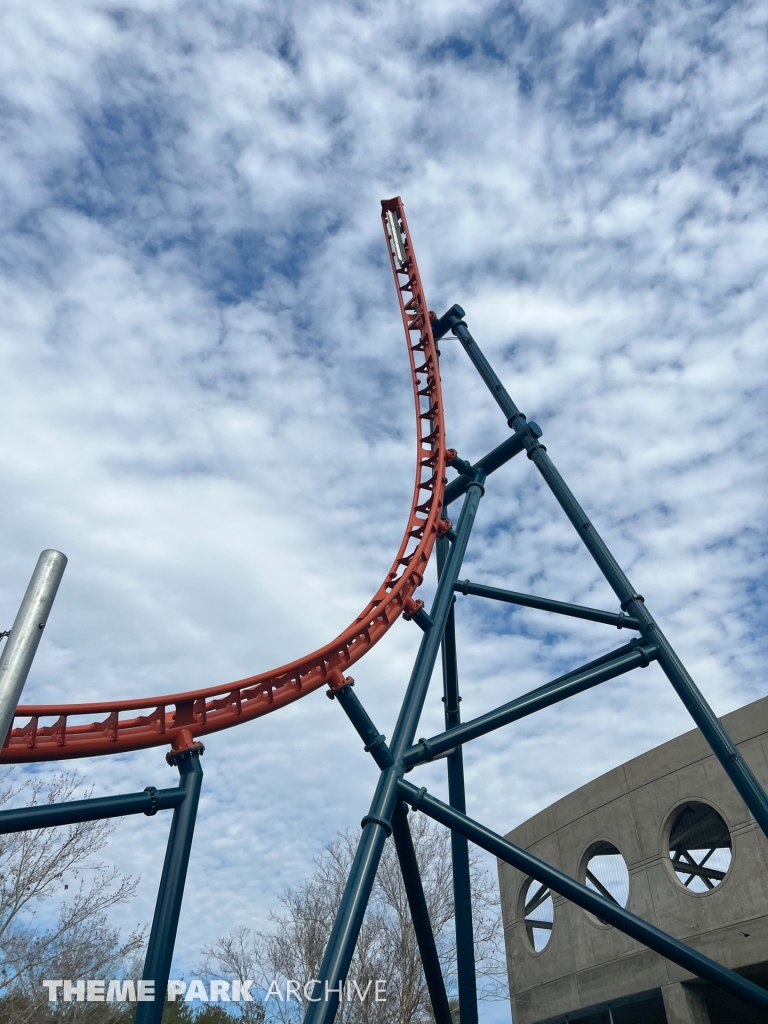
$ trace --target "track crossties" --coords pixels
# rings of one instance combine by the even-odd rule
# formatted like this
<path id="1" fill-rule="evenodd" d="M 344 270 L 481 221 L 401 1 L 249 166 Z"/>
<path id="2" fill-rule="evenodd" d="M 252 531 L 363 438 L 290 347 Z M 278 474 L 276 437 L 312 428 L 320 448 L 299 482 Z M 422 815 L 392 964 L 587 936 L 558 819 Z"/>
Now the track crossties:
<path id="1" fill-rule="evenodd" d="M 58 705 L 20 705 L 0 757 L 0 763 L 28 762 L 102 755 L 170 744 L 176 751 L 193 745 L 198 737 L 234 726 L 281 708 L 324 685 L 340 686 L 345 670 L 370 650 L 404 611 L 414 610 L 413 594 L 421 583 L 438 533 L 445 482 L 444 471 L 454 452 L 447 452 L 437 352 L 432 334 L 428 309 L 400 197 L 382 202 L 382 218 L 405 331 L 416 411 L 416 477 L 411 510 L 400 546 L 389 573 L 365 608 L 338 637 L 305 657 L 266 672 L 219 686 L 134 700 Z"/>

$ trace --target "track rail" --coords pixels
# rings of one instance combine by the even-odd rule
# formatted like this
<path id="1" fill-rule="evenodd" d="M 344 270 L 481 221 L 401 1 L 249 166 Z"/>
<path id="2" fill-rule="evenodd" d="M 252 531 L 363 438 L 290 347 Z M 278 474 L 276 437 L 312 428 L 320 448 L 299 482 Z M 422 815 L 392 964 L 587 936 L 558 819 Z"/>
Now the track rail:
<path id="1" fill-rule="evenodd" d="M 345 670 L 370 650 L 402 613 L 416 610 L 413 595 L 421 582 L 439 531 L 444 487 L 444 468 L 456 453 L 447 451 L 437 352 L 430 325 L 430 319 L 401 198 L 382 201 L 382 218 L 406 336 L 416 410 L 417 469 L 412 505 L 401 545 L 389 573 L 366 607 L 338 637 L 305 657 L 272 670 L 220 686 L 134 700 L 76 704 L 18 706 L 14 720 L 26 720 L 10 730 L 0 754 L 0 763 L 18 763 L 104 755 L 169 744 L 177 750 L 192 746 L 198 737 L 237 725 L 281 708 L 324 685 L 340 685 Z"/>

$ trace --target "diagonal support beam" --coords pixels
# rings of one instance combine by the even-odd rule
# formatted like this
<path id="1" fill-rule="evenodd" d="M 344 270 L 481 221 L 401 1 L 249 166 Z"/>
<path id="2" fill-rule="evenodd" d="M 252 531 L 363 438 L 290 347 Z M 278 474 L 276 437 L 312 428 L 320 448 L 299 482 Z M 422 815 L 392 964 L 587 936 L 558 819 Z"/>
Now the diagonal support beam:
<path id="1" fill-rule="evenodd" d="M 443 573 L 438 584 L 430 615 L 434 625 L 423 635 L 389 749 L 394 764 L 383 770 L 368 814 L 362 821 L 362 834 L 320 969 L 318 984 L 305 1017 L 305 1024 L 331 1024 L 337 1011 L 342 986 L 346 979 L 386 839 L 392 832 L 391 819 L 397 799 L 397 784 L 403 773 L 402 753 L 412 743 L 423 707 L 445 626 L 454 598 L 454 585 L 459 573 L 480 500 L 484 492 L 484 476 L 479 472 L 469 485 Z M 361 735 L 370 732 L 379 734 L 355 697 L 348 694 L 343 705 Z"/>
<path id="2" fill-rule="evenodd" d="M 392 818 L 392 833 L 401 870 L 430 999 L 436 1024 L 453 1024 L 451 1012 L 422 883 L 412 837 L 407 818 L 408 806 L 399 800 Z"/>
<path id="3" fill-rule="evenodd" d="M 401 779 L 399 790 L 401 797 L 412 806 L 449 828 L 458 831 L 469 840 L 498 858 L 530 876 L 560 895 L 678 965 L 764 1012 L 768 1011 L 768 992 L 717 963 L 615 903 L 598 894 L 549 864 L 408 782 Z"/>
<path id="4" fill-rule="evenodd" d="M 386 743 L 386 737 L 378 731 L 364 707 L 353 690 L 354 680 L 350 679 L 343 687 L 328 691 L 328 696 L 337 700 L 365 744 L 364 750 L 370 753 L 380 769 L 383 771 L 393 766 L 394 762 L 389 748 Z"/>
<path id="5" fill-rule="evenodd" d="M 472 361 L 507 420 L 508 425 L 518 434 L 528 431 L 524 441 L 528 456 L 534 463 L 619 600 L 622 611 L 628 611 L 639 620 L 644 641 L 657 647 L 659 664 L 736 789 L 763 832 L 768 838 L 768 796 L 696 685 L 672 646 L 645 605 L 644 599 L 635 589 L 553 464 L 546 449 L 530 431 L 526 419 L 509 396 L 464 323 L 454 323 L 451 329 Z"/>
<path id="6" fill-rule="evenodd" d="M 649 645 L 639 646 L 622 655 L 563 677 L 518 698 L 480 717 L 456 726 L 427 740 L 422 739 L 406 751 L 403 759 L 406 770 L 433 759 L 451 747 L 460 745 L 534 713 L 611 679 L 640 667 L 645 667 L 658 656 L 656 647 Z"/>
<path id="7" fill-rule="evenodd" d="M 768 797 L 750 768 L 725 730 L 645 604 L 620 567 L 597 531 L 560 476 L 545 451 L 536 446 L 532 450 L 531 457 L 600 569 L 619 599 L 622 609 L 629 609 L 640 622 L 642 635 L 647 642 L 655 644 L 658 650 L 658 662 L 765 835 L 768 836 Z"/>
<path id="8" fill-rule="evenodd" d="M 433 1012 L 437 1024 L 453 1024 L 450 1008 L 419 871 L 418 864 L 407 818 L 407 806 L 400 801 L 391 818 L 392 834 L 398 856 Z M 353 690 L 354 680 L 349 679 L 343 687 L 328 692 L 329 697 L 337 699 L 363 741 L 366 752 L 370 752 L 382 771 L 392 766 L 393 760 L 384 735 L 379 732 Z"/>
<path id="9" fill-rule="evenodd" d="M 554 600 L 542 598 L 502 589 L 473 583 L 468 580 L 456 582 L 455 590 L 466 596 L 470 595 L 513 604 L 615 626 L 620 629 L 625 628 L 640 630 L 641 626 L 640 620 L 623 612 L 614 613 Z"/>
<path id="10" fill-rule="evenodd" d="M 309 997 L 310 1003 L 305 1016 L 305 1024 L 331 1024 L 336 1014 L 343 985 L 346 980 L 363 919 L 370 897 L 386 839 L 392 832 L 391 819 L 397 799 L 397 783 L 403 769 L 396 765 L 381 773 L 369 813 L 362 821 L 362 833 L 325 952 L 316 985 Z"/>
<path id="11" fill-rule="evenodd" d="M 460 1024 L 478 1024 L 476 970 L 469 850 L 467 839 L 455 832 L 451 832 L 451 846 L 454 900 L 454 919 L 456 942 Z M 444 718 L 447 730 L 460 724 L 460 702 L 455 621 L 455 597 L 451 605 L 443 636 L 442 651 Z M 466 802 L 463 757 L 463 750 L 459 746 L 454 748 L 447 760 L 449 803 L 461 812 L 466 813 Z M 450 550 L 448 540 L 444 537 L 437 541 L 438 574 L 442 576 Z"/>
<path id="12" fill-rule="evenodd" d="M 438 585 L 430 613 L 433 625 L 423 636 L 391 743 L 392 754 L 395 760 L 400 759 L 404 751 L 413 741 L 421 714 L 445 627 L 454 599 L 454 585 L 460 570 L 481 497 L 484 493 L 484 474 L 478 473 L 475 479 L 470 481 L 456 528 L 456 538 L 451 545 Z"/>
<path id="13" fill-rule="evenodd" d="M 506 419 L 509 427 L 521 434 L 527 432 L 528 426 L 526 418 L 517 407 L 511 398 L 500 380 L 470 333 L 466 323 L 460 321 L 451 327 L 452 333 L 457 337 Z"/>
<path id="14" fill-rule="evenodd" d="M 174 811 L 142 976 L 144 980 L 154 982 L 154 1000 L 137 1003 L 135 1024 L 160 1024 L 165 1005 L 166 992 L 172 961 L 192 843 L 203 776 L 200 758 L 204 749 L 201 745 L 167 755 L 168 762 L 178 768 L 181 788 L 185 791 L 185 798 Z"/>

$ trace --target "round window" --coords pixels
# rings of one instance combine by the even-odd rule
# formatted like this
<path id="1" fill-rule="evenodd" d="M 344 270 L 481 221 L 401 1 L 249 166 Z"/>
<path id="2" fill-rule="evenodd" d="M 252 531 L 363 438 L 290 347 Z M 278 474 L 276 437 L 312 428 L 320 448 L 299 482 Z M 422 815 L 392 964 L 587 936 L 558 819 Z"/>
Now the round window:
<path id="1" fill-rule="evenodd" d="M 669 835 L 669 856 L 676 876 L 683 886 L 695 893 L 703 893 L 713 890 L 723 881 L 731 863 L 732 855 L 731 837 L 727 826 L 721 815 L 710 806 L 702 802 L 690 802 L 678 808 L 674 814 Z"/>
<path id="2" fill-rule="evenodd" d="M 588 848 L 583 860 L 582 877 L 587 887 L 621 907 L 626 907 L 629 896 L 629 874 L 624 858 L 614 845 L 606 841 L 598 841 Z M 601 918 L 592 918 L 602 924 L 607 924 Z"/>
<path id="3" fill-rule="evenodd" d="M 554 911 L 553 901 L 551 893 L 547 886 L 529 878 L 523 887 L 522 894 L 521 907 L 528 943 L 535 952 L 541 952 L 548 944 L 552 935 Z"/>

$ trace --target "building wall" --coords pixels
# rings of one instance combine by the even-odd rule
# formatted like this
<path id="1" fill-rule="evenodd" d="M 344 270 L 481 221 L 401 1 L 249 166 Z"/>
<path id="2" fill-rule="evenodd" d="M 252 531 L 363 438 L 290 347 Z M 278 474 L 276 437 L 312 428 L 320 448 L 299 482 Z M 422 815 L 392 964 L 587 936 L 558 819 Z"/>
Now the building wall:
<path id="1" fill-rule="evenodd" d="M 768 844 L 697 729 L 658 747 L 596 779 L 548 807 L 510 832 L 507 838 L 582 881 L 579 873 L 586 850 L 597 840 L 607 840 L 619 849 L 626 862 L 630 878 L 628 909 L 730 968 L 755 967 L 768 961 Z M 537 954 L 530 947 L 523 922 L 520 895 L 527 877 L 509 865 L 498 865 L 514 1024 L 534 1024 L 586 1007 L 691 979 L 691 975 L 561 898 L 555 897 L 552 936 L 546 948 Z M 694 799 L 712 805 L 725 820 L 732 838 L 732 861 L 725 879 L 711 892 L 699 894 L 687 890 L 675 876 L 666 847 L 670 821 L 677 807 Z M 763 786 L 768 788 L 768 697 L 723 717 L 723 724 Z"/>

